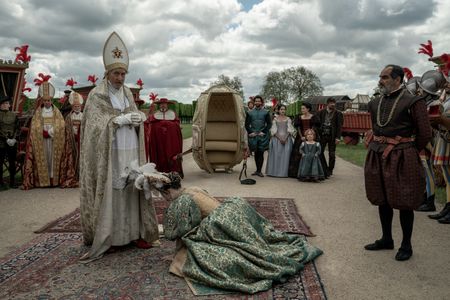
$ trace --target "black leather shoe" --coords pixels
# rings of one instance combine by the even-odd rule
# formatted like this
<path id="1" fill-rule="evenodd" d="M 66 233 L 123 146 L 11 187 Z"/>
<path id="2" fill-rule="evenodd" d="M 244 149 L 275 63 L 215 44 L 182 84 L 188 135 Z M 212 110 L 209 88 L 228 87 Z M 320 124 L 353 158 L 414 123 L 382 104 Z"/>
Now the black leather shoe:
<path id="1" fill-rule="evenodd" d="M 425 199 L 421 205 L 416 210 L 416 211 L 427 212 L 436 211 L 435 202 L 434 204 L 435 195 L 431 195 L 431 196 L 427 198 L 425 195 Z"/>
<path id="2" fill-rule="evenodd" d="M 450 202 L 447 202 L 443 209 L 437 214 L 432 215 L 428 215 L 429 218 L 437 220 L 442 218 L 448 214 L 449 212 L 450 214 Z"/>
<path id="3" fill-rule="evenodd" d="M 394 249 L 394 244 L 393 240 L 389 241 L 380 240 L 376 240 L 374 243 L 370 244 L 364 246 L 365 249 L 370 251 L 385 250 L 390 250 Z"/>
<path id="4" fill-rule="evenodd" d="M 399 248 L 399 249 L 395 257 L 396 260 L 399 261 L 404 261 L 409 260 L 413 253 L 412 249 L 407 249 Z"/>
<path id="5" fill-rule="evenodd" d="M 442 224 L 450 224 L 450 212 L 448 213 L 444 216 L 442 218 L 438 219 L 438 222 Z"/>

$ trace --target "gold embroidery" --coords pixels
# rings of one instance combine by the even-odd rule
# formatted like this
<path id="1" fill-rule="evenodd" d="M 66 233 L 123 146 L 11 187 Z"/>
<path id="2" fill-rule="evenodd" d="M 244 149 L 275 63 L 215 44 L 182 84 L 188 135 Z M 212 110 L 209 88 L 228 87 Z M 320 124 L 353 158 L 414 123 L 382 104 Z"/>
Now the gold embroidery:
<path id="1" fill-rule="evenodd" d="M 53 117 L 44 117 L 43 119 L 44 125 L 53 125 Z"/>
<path id="2" fill-rule="evenodd" d="M 30 137 L 32 145 L 33 156 L 35 160 L 35 166 L 36 168 L 34 172 L 35 184 L 36 187 L 41 187 L 50 186 L 50 180 L 47 167 L 47 161 L 43 144 L 43 137 L 42 133 L 44 124 L 47 124 L 45 119 L 50 119 L 51 123 L 54 127 L 53 148 L 53 184 L 57 185 L 59 181 L 59 171 L 65 138 L 64 131 L 65 127 L 65 123 L 59 111 L 55 110 L 53 112 L 53 117 L 49 118 L 41 118 L 41 108 L 38 108 L 32 120 Z"/>
<path id="3" fill-rule="evenodd" d="M 123 58 L 122 53 L 122 51 L 116 46 L 114 50 L 112 50 L 113 56 L 113 58 L 119 59 L 117 58 Z"/>

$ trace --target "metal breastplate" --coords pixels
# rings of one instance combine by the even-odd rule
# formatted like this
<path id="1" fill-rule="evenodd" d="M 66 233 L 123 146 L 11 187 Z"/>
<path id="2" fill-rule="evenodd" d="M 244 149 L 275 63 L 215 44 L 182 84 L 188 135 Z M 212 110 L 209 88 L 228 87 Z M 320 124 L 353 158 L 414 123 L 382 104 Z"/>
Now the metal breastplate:
<path id="1" fill-rule="evenodd" d="M 11 138 L 13 137 L 15 131 L 16 121 L 16 116 L 13 112 L 7 111 L 6 112 L 2 111 L 0 113 L 0 136 Z"/>

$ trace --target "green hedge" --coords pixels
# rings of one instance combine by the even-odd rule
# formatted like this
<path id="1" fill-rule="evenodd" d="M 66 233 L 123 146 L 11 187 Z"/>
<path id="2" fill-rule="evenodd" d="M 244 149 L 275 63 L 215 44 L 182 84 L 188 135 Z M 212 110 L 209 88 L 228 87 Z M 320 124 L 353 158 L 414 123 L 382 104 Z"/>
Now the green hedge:
<path id="1" fill-rule="evenodd" d="M 302 102 L 301 101 L 297 101 L 295 102 L 288 105 L 287 104 L 287 108 L 286 115 L 290 117 L 294 117 L 299 114 L 300 114 L 301 110 L 301 106 Z"/>

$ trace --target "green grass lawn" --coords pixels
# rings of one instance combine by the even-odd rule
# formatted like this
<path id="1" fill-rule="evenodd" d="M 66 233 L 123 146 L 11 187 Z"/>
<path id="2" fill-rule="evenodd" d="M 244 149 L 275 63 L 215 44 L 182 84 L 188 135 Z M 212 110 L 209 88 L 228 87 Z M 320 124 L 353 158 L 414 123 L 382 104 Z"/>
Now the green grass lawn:
<path id="1" fill-rule="evenodd" d="M 336 150 L 336 155 L 345 160 L 362 167 L 364 166 L 365 158 L 366 158 L 367 150 L 363 144 L 353 145 L 347 145 L 342 142 L 337 145 Z"/>
<path id="2" fill-rule="evenodd" d="M 181 124 L 182 134 L 183 139 L 186 139 L 192 137 L 192 124 Z"/>
<path id="3" fill-rule="evenodd" d="M 353 145 L 347 145 L 343 143 L 339 143 L 336 148 L 336 155 L 343 159 L 359 166 L 364 167 L 365 157 L 366 159 L 367 150 L 363 144 Z M 435 192 L 436 201 L 444 205 L 447 201 L 446 198 L 446 191 L 445 187 L 436 187 Z"/>

